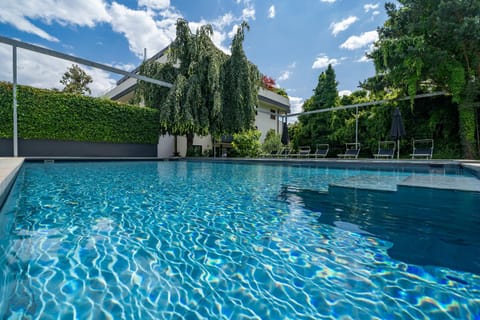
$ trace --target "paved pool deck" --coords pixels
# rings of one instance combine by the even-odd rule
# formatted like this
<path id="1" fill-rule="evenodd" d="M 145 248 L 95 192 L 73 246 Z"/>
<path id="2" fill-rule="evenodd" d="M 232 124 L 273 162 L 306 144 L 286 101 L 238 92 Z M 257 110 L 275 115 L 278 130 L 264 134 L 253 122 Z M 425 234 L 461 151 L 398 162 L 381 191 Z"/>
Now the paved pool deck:
<path id="1" fill-rule="evenodd" d="M 363 159 L 349 160 L 329 159 L 305 159 L 299 158 L 260 159 L 216 158 L 189 158 L 188 161 L 208 161 L 249 162 L 299 165 L 303 164 L 343 168 L 376 169 L 393 168 L 397 167 L 408 170 L 418 168 L 428 168 L 429 172 L 441 173 L 453 168 L 464 168 L 477 177 L 460 177 L 454 178 L 446 176 L 438 176 L 430 178 L 417 176 L 413 176 L 398 184 L 399 185 L 414 187 L 480 192 L 480 161 L 458 160 L 385 160 Z M 179 160 L 179 158 L 166 159 L 154 158 L 50 158 L 5 158 L 0 157 L 0 208 L 3 203 L 13 182 L 18 172 L 25 160 L 38 161 L 65 161 L 69 160 L 78 161 L 86 160 L 93 161 L 111 161 L 126 160 L 131 161 L 148 160 L 152 161 Z M 355 179 L 352 179 L 352 184 L 350 187 L 356 188 Z"/>
<path id="2" fill-rule="evenodd" d="M 24 158 L 4 158 L 0 157 L 0 209 L 2 205 L 15 178 L 18 171 L 21 167 L 24 161 Z"/>

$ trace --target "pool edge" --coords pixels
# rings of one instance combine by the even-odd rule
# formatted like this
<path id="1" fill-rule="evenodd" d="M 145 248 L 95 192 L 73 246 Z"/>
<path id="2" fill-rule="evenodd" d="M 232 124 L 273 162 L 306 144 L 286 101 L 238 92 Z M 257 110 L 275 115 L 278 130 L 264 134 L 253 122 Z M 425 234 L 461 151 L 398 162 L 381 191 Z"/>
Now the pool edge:
<path id="1" fill-rule="evenodd" d="M 24 158 L 0 158 L 0 209 L 1 209 L 15 181 L 17 175 L 25 160 Z"/>

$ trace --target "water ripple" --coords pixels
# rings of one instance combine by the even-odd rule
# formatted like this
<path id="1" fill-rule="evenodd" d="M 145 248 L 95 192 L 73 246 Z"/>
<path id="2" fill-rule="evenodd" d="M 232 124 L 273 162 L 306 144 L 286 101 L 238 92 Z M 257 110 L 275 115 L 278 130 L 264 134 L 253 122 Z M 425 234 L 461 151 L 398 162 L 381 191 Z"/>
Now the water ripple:
<path id="1" fill-rule="evenodd" d="M 352 172 L 332 169 L 175 162 L 149 163 L 126 163 L 53 164 L 27 164 L 1 213 L 9 230 L 0 239 L 0 314 L 2 318 L 81 319 L 245 319 L 477 319 L 480 315 L 480 275 L 443 268 L 412 265 L 391 258 L 387 253 L 393 244 L 370 235 L 318 223 L 320 214 L 288 199 L 282 199 L 282 186 L 309 188 L 324 192 L 331 182 L 343 179 Z"/>

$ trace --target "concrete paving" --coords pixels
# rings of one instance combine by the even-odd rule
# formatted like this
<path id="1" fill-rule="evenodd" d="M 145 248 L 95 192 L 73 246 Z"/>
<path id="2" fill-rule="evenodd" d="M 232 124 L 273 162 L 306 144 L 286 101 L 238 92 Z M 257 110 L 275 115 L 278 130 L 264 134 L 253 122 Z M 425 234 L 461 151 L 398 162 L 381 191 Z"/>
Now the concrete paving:
<path id="1" fill-rule="evenodd" d="M 0 208 L 7 195 L 8 191 L 10 187 L 14 181 L 16 174 L 21 167 L 24 161 L 24 158 L 0 158 Z"/>

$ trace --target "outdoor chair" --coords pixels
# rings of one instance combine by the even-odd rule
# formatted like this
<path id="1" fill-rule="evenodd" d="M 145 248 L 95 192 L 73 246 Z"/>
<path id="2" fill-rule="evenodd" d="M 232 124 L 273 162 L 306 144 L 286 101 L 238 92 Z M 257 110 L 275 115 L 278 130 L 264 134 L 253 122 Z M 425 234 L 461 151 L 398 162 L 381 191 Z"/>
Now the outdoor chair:
<path id="1" fill-rule="evenodd" d="M 346 143 L 346 150 L 344 154 L 338 154 L 337 156 L 340 158 L 344 158 L 344 159 L 348 158 L 357 159 L 361 148 L 360 143 Z"/>
<path id="2" fill-rule="evenodd" d="M 413 152 L 411 155 L 412 159 L 419 158 L 426 158 L 427 160 L 432 159 L 434 142 L 433 139 L 419 139 L 415 140 L 414 138 L 413 143 Z"/>
<path id="3" fill-rule="evenodd" d="M 289 147 L 285 147 L 276 155 L 279 157 L 288 157 L 290 155 L 290 151 Z"/>
<path id="4" fill-rule="evenodd" d="M 378 149 L 377 153 L 373 155 L 375 159 L 379 159 L 388 158 L 393 159 L 395 152 L 396 143 L 393 141 L 379 141 L 378 144 Z"/>
<path id="5" fill-rule="evenodd" d="M 314 155 L 315 158 L 319 157 L 324 158 L 326 157 L 329 151 L 329 144 L 317 144 L 316 147 L 316 149 L 313 155 Z"/>
<path id="6" fill-rule="evenodd" d="M 263 158 L 271 157 L 275 157 L 279 152 L 279 150 L 274 150 L 269 153 L 264 153 L 260 154 L 260 157 L 265 157 Z"/>
<path id="7" fill-rule="evenodd" d="M 294 154 L 291 154 L 291 156 L 295 156 L 299 158 L 302 157 L 308 157 L 310 154 L 311 150 L 310 146 L 300 146 L 298 150 L 298 153 Z"/>

